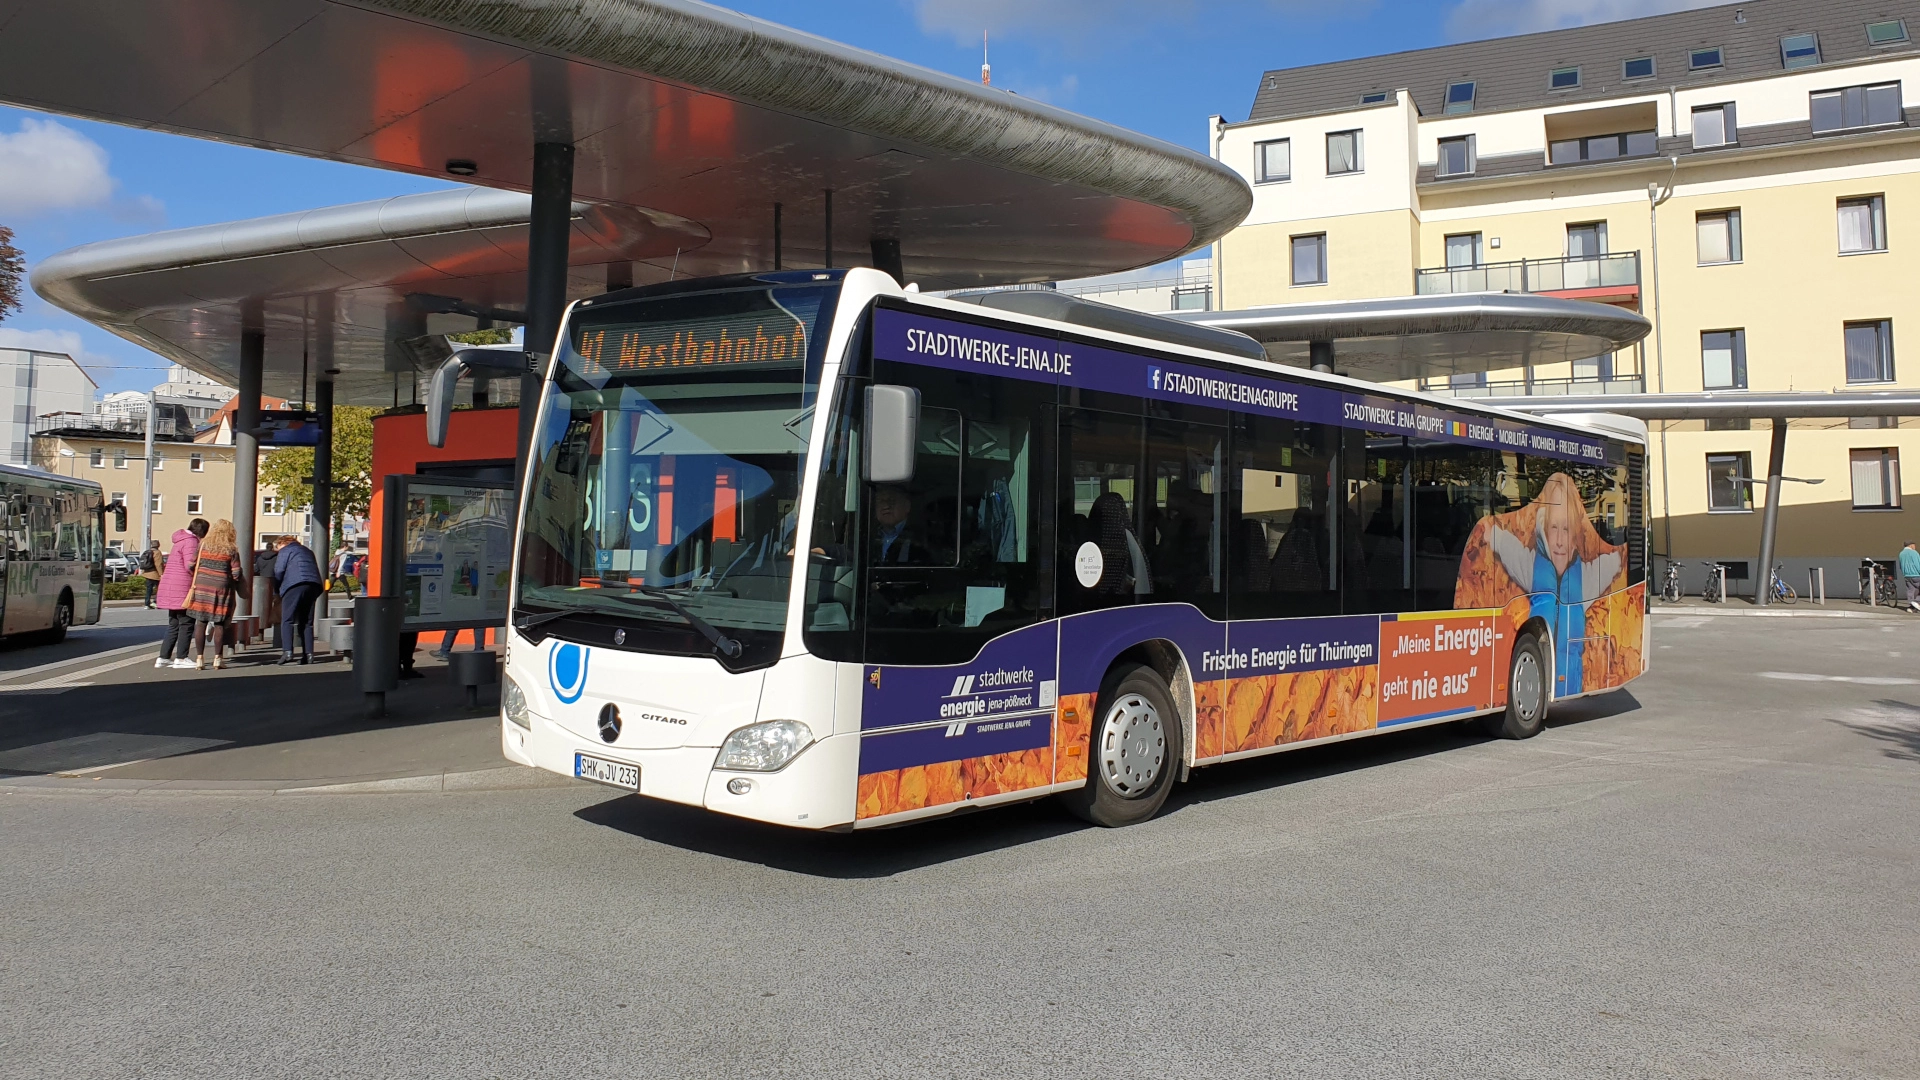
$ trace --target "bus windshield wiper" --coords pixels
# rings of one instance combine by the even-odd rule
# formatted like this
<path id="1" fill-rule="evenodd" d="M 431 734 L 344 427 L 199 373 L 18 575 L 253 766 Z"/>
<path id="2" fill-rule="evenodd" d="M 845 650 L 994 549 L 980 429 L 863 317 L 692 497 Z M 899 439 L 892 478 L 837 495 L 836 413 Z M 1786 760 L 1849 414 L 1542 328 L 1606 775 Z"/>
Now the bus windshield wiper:
<path id="1" fill-rule="evenodd" d="M 669 607 L 692 627 L 704 636 L 724 655 L 731 658 L 739 656 L 743 649 L 738 641 L 726 635 L 688 609 L 666 589 L 629 583 L 628 589 Z"/>
<path id="2" fill-rule="evenodd" d="M 561 610 L 541 612 L 535 612 L 522 610 L 515 613 L 513 622 L 516 628 L 523 630 L 531 629 L 569 615 L 578 614 L 572 610 Z"/>

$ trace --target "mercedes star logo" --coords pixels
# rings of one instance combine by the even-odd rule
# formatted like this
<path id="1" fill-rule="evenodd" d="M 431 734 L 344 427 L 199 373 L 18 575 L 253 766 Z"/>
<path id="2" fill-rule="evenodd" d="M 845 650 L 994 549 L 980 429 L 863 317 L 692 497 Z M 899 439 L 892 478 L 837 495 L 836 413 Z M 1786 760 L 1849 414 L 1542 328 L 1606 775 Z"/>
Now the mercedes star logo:
<path id="1" fill-rule="evenodd" d="M 611 744 L 617 740 L 621 730 L 622 723 L 619 711 L 616 705 L 609 702 L 600 710 L 598 724 L 599 731 L 603 741 Z"/>
<path id="2" fill-rule="evenodd" d="M 615 645 L 624 645 L 626 638 L 626 631 L 622 628 L 616 628 L 613 634 L 613 641 Z"/>

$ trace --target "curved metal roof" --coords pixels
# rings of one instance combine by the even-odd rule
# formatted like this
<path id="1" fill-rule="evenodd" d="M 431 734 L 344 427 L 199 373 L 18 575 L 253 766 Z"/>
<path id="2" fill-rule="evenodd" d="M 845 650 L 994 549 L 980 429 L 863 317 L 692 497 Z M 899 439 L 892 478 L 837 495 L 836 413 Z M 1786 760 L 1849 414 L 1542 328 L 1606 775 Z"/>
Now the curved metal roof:
<path id="1" fill-rule="evenodd" d="M 1650 333 L 1651 323 L 1639 314 L 1609 305 L 1530 294 L 1481 293 L 1415 296 L 1262 307 L 1232 311 L 1176 313 L 1173 317 L 1209 326 L 1239 331 L 1265 344 L 1270 357 L 1280 363 L 1307 366 L 1312 341 L 1333 341 L 1336 371 L 1370 381 L 1392 381 L 1475 373 L 1591 358 L 1633 345 Z"/>
<path id="2" fill-rule="evenodd" d="M 585 201 L 628 206 L 690 222 L 700 240 L 678 250 L 679 273 L 700 276 L 771 268 L 774 204 L 782 203 L 787 266 L 824 264 L 828 190 L 836 263 L 864 266 L 873 238 L 899 240 L 908 277 L 933 288 L 1048 280 L 1150 264 L 1209 243 L 1239 222 L 1252 203 L 1245 180 L 1207 156 L 1015 95 L 690 0 L 6 0 L 0 3 L 0 99 L 39 109 L 439 177 L 453 158 L 477 163 L 476 184 L 527 191 L 535 141 L 566 141 L 576 146 L 575 195 Z M 676 249 L 645 257 L 637 281 L 668 274 Z"/>

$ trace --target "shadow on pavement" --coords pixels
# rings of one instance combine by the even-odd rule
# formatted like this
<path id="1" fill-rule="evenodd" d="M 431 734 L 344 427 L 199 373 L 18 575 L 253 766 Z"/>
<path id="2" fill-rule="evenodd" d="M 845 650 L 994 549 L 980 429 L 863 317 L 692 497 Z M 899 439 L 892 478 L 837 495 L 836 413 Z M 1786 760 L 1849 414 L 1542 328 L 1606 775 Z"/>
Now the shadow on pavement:
<path id="1" fill-rule="evenodd" d="M 1048 799 L 952 814 L 894 828 L 850 833 L 812 832 L 759 823 L 638 796 L 625 796 L 576 810 L 578 819 L 671 847 L 818 877 L 858 879 L 882 877 L 1089 829 Z M 1161 817 L 1196 805 L 1441 752 L 1488 740 L 1476 730 L 1455 722 L 1194 769 L 1188 782 L 1174 788 Z M 1565 703 L 1551 713 L 1553 727 L 1582 723 L 1639 710 L 1641 704 L 1628 692 L 1622 691 Z"/>
<path id="2" fill-rule="evenodd" d="M 840 879 L 878 878 L 1063 835 L 1090 827 L 1046 801 L 964 812 L 903 827 L 853 833 L 810 832 L 749 821 L 695 808 L 628 795 L 580 809 L 574 815 L 581 820 L 675 848 L 812 876 Z"/>
<path id="3" fill-rule="evenodd" d="M 1835 720 L 1831 722 L 1883 744 L 1882 752 L 1885 756 L 1901 760 L 1920 761 L 1920 706 L 1895 699 L 1878 699 L 1873 703 L 1885 719 L 1880 723 L 1865 723 Z"/>

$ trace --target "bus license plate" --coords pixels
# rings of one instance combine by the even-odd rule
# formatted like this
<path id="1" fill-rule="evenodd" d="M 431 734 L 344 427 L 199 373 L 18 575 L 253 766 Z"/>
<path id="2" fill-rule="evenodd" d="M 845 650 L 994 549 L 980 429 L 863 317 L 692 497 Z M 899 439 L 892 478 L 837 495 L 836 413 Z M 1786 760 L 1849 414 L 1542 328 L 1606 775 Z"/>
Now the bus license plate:
<path id="1" fill-rule="evenodd" d="M 575 777 L 637 792 L 639 785 L 639 768 L 635 765 L 602 759 L 581 753 L 575 753 Z"/>

